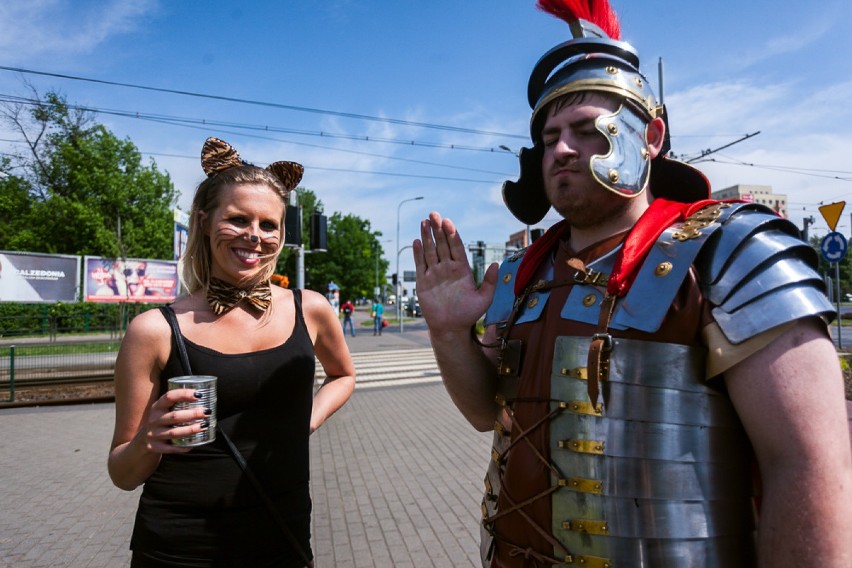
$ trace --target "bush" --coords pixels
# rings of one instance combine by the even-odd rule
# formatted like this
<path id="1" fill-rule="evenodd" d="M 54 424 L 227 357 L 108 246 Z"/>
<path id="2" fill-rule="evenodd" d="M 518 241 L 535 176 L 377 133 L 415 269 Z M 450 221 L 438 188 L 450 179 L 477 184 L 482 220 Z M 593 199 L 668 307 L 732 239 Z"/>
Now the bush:
<path id="1" fill-rule="evenodd" d="M 121 304 L 94 303 L 19 304 L 15 303 L 0 303 L 0 337 L 39 336 L 70 333 L 121 332 L 135 315 L 157 306 L 153 304 L 127 304 L 124 308 Z"/>

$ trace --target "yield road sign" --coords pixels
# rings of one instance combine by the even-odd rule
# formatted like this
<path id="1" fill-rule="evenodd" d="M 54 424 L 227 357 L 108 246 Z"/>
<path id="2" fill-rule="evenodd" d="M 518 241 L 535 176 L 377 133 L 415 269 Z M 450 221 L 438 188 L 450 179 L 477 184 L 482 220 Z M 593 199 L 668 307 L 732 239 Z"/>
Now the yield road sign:
<path id="1" fill-rule="evenodd" d="M 819 210 L 832 232 L 835 231 L 839 219 L 845 206 L 845 201 L 841 201 L 836 203 L 820 206 Z"/>

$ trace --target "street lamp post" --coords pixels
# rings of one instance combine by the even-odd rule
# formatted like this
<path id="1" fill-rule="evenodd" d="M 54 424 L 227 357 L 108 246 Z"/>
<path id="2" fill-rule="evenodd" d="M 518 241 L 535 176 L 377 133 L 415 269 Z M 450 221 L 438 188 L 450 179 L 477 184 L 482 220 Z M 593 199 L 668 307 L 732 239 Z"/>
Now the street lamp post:
<path id="1" fill-rule="evenodd" d="M 379 249 L 379 245 L 382 243 L 390 242 L 390 239 L 382 241 L 377 240 L 373 242 L 373 253 L 375 257 L 375 279 L 374 298 L 384 296 L 380 293 L 379 282 L 379 254 L 378 256 Z"/>
<path id="2" fill-rule="evenodd" d="M 399 329 L 401 333 L 404 329 L 403 320 L 403 312 L 402 308 L 401 303 L 398 296 L 397 306 L 397 310 L 399 317 Z M 412 245 L 408 245 L 403 247 L 397 251 L 397 266 L 399 262 L 399 256 L 404 250 L 413 248 Z M 399 276 L 398 281 L 399 283 Z"/>
<path id="3" fill-rule="evenodd" d="M 400 220 L 400 215 L 401 207 L 404 203 L 424 199 L 423 196 L 402 200 L 398 205 L 397 220 L 396 248 L 397 252 L 396 266 L 397 282 L 395 289 L 398 320 L 399 322 L 399 329 L 400 333 L 403 331 L 401 304 L 401 298 L 399 292 L 399 283 L 402 279 L 399 270 L 399 255 L 401 251 L 399 244 Z"/>

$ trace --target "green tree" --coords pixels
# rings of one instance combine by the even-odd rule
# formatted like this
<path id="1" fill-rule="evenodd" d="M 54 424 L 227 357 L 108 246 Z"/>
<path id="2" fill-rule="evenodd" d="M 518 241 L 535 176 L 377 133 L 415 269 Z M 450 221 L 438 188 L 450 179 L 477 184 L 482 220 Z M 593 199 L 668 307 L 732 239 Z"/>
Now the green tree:
<path id="1" fill-rule="evenodd" d="M 328 220 L 328 252 L 307 255 L 305 268 L 310 275 L 310 282 L 306 281 L 306 286 L 324 293 L 329 282 L 333 281 L 341 287 L 341 299 L 346 298 L 354 299 L 363 297 L 372 298 L 376 275 L 376 254 L 379 254 L 378 272 L 381 286 L 384 282 L 388 262 L 381 258 L 382 249 L 378 239 L 382 234 L 372 231 L 369 221 L 350 214 L 345 215 L 336 212 Z"/>
<path id="2" fill-rule="evenodd" d="M 0 188 L 15 190 L 0 202 L 0 211 L 15 221 L 13 231 L 0 231 L 0 249 L 113 257 L 172 258 L 172 209 L 177 198 L 169 174 L 158 171 L 154 162 L 144 165 L 139 151 L 129 139 L 120 140 L 102 125 L 93 123 L 91 114 L 71 107 L 62 96 L 50 91 L 42 100 L 36 95 L 29 103 L 6 104 L 0 110 L 0 117 L 20 135 L 27 149 L 10 158 L 6 166 L 17 174 L 0 180 Z M 28 199 L 21 204 L 20 195 L 25 190 Z"/>
<path id="3" fill-rule="evenodd" d="M 11 173 L 10 160 L 3 157 L 0 161 L 0 219 L 4 219 L 0 226 L 0 249 L 13 250 L 22 250 L 17 243 L 23 237 L 29 237 L 30 228 L 26 222 L 30 216 L 31 202 L 31 187 L 26 180 Z"/>
<path id="4" fill-rule="evenodd" d="M 369 222 L 356 216 L 335 213 L 328 219 L 327 234 L 327 252 L 310 251 L 310 218 L 313 212 L 323 212 L 323 203 L 312 190 L 299 187 L 296 191 L 299 204 L 302 208 L 302 240 L 305 251 L 305 287 L 325 294 L 329 283 L 333 281 L 341 287 L 341 297 L 354 299 L 362 297 L 372 298 L 377 272 L 380 286 L 384 284 L 388 263 L 381 258 L 383 250 L 378 240 L 382 233 L 372 232 Z M 296 285 L 296 252 L 291 248 L 284 248 L 276 269 L 276 273 L 288 275 L 291 287 Z M 378 272 L 376 261 L 378 253 Z"/>

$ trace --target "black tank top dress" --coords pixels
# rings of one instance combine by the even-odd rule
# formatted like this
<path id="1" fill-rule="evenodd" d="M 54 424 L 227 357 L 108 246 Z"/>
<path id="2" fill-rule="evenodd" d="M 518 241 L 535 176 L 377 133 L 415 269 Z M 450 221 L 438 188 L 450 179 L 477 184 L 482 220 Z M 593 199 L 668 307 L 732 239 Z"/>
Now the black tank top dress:
<path id="1" fill-rule="evenodd" d="M 299 567 L 304 565 L 229 452 L 220 435 L 215 441 L 180 455 L 164 455 L 157 469 L 145 483 L 140 499 L 130 546 L 133 551 L 132 567 Z M 309 440 L 315 364 L 314 351 L 303 317 L 300 290 L 294 290 L 295 326 L 290 338 L 278 347 L 246 354 L 225 354 L 185 341 L 193 374 L 218 376 L 218 428 L 227 432 L 309 556 L 310 550 Z M 160 395 L 166 391 L 168 378 L 184 374 L 173 337 L 171 354 L 160 378 Z"/>

